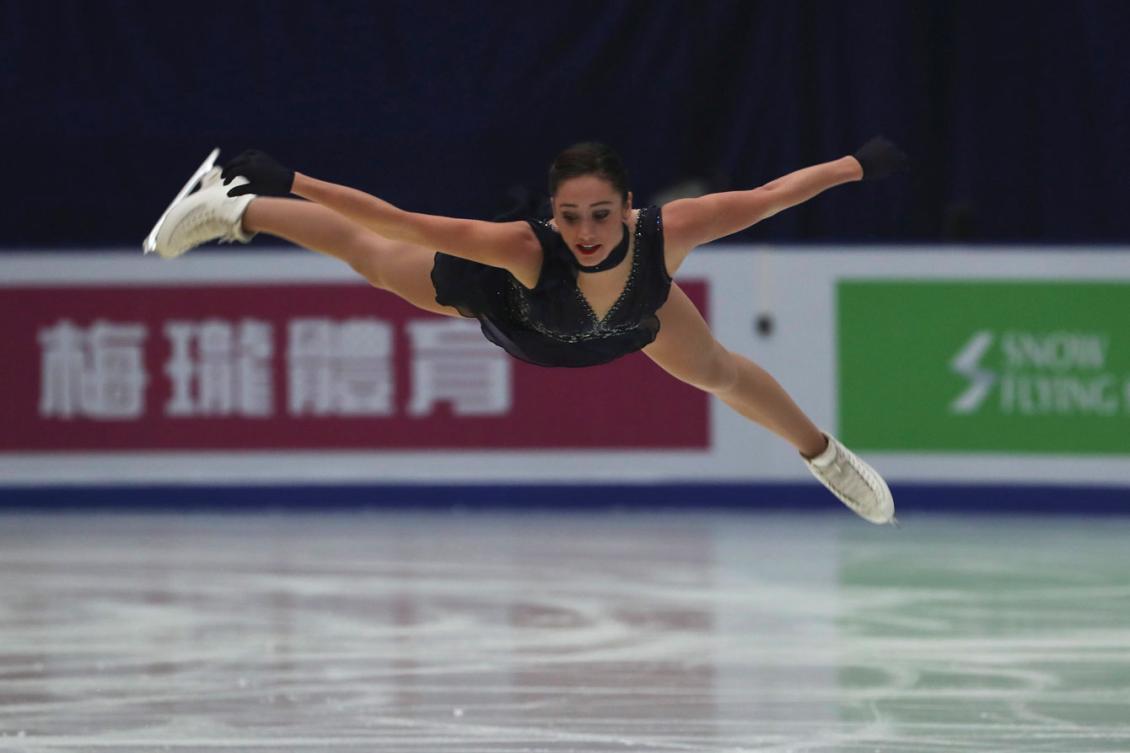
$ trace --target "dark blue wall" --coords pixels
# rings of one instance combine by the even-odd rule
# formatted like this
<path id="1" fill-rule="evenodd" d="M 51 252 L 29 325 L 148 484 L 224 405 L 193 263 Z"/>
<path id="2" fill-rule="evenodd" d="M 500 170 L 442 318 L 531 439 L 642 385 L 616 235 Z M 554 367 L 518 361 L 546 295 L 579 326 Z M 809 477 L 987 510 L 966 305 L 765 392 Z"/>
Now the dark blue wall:
<path id="1" fill-rule="evenodd" d="M 1130 161 L 1127 143 L 1130 102 L 1130 2 L 857 1 L 713 2 L 272 2 L 180 3 L 11 0 L 0 5 L 0 133 L 4 138 L 1 246 L 138 244 L 184 177 L 213 145 L 231 155 L 248 145 L 263 148 L 299 170 L 366 189 L 410 209 L 488 218 L 504 207 L 511 185 L 542 186 L 545 167 L 556 151 L 575 141 L 597 137 L 621 149 L 632 171 L 638 204 L 683 178 L 704 175 L 718 186 L 751 187 L 797 167 L 842 155 L 879 131 L 902 143 L 916 162 L 913 176 L 877 185 L 845 187 L 746 232 L 744 240 L 847 241 L 941 240 L 1126 242 Z"/>

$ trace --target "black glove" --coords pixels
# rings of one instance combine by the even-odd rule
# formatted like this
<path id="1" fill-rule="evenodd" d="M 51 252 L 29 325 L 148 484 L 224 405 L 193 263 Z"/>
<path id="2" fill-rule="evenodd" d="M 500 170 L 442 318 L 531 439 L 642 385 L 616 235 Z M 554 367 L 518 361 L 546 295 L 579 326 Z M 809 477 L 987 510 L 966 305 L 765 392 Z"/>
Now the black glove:
<path id="1" fill-rule="evenodd" d="M 228 185 L 236 176 L 242 176 L 248 179 L 249 183 L 235 187 L 228 191 L 228 196 L 234 197 L 247 194 L 253 194 L 267 196 L 286 196 L 290 194 L 296 172 L 285 167 L 263 152 L 256 150 L 247 150 L 228 162 L 224 167 L 221 175 L 224 185 Z"/>
<path id="2" fill-rule="evenodd" d="M 888 140 L 882 137 L 874 137 L 855 152 L 853 156 L 859 161 L 863 170 L 863 180 L 874 180 L 883 178 L 909 169 L 909 161 L 906 154 Z"/>

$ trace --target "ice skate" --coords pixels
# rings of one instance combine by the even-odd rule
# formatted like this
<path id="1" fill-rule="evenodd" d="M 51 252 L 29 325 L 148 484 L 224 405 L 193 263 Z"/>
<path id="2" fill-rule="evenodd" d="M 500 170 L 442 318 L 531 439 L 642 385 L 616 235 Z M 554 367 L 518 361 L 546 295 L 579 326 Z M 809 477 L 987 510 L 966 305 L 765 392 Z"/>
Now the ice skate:
<path id="1" fill-rule="evenodd" d="M 226 195 L 232 186 L 246 184 L 246 178 L 238 177 L 225 186 L 220 179 L 221 168 L 214 165 L 220 151 L 216 148 L 195 172 L 160 218 L 143 244 L 145 253 L 155 252 L 167 259 L 175 258 L 195 247 L 212 240 L 249 242 L 253 234 L 246 233 L 241 226 L 242 214 L 255 195 L 246 195 L 233 198 Z M 199 183 L 199 189 L 192 191 Z"/>
<path id="2" fill-rule="evenodd" d="M 805 459 L 806 464 L 815 477 L 838 498 L 858 515 L 875 524 L 895 523 L 893 498 L 885 481 L 871 466 L 862 460 L 831 435 L 826 434 L 828 446 L 821 454 L 811 459 Z"/>

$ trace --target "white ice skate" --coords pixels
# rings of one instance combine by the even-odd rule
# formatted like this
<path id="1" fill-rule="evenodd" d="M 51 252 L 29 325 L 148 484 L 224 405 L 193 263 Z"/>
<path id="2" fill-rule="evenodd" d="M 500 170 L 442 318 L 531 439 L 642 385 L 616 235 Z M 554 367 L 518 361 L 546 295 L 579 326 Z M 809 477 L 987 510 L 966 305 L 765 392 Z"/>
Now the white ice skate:
<path id="1" fill-rule="evenodd" d="M 234 186 L 245 184 L 247 179 L 238 176 L 225 187 L 220 179 L 221 169 L 214 165 L 220 149 L 214 149 L 172 201 L 143 243 L 144 253 L 156 252 L 165 259 L 175 258 L 195 247 L 212 240 L 249 242 L 253 235 L 245 232 L 241 226 L 242 214 L 255 195 L 228 197 L 226 192 Z M 198 183 L 200 189 L 191 192 Z"/>
<path id="2" fill-rule="evenodd" d="M 828 440 L 828 446 L 820 455 L 804 461 L 815 477 L 849 508 L 868 521 L 876 524 L 895 523 L 893 497 L 885 481 L 870 465 L 863 461 L 830 434 L 825 434 Z"/>

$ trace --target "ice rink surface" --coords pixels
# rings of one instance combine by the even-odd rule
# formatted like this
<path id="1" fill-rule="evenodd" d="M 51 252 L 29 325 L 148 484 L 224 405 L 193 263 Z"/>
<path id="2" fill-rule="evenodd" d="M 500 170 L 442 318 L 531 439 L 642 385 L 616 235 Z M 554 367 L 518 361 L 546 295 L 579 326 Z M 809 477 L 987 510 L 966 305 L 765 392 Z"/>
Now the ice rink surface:
<path id="1" fill-rule="evenodd" d="M 1130 743 L 1130 518 L 906 515 L 901 529 L 871 527 L 840 509 L 825 515 L 652 513 L 562 514 L 104 514 L 0 515 L 0 751 L 386 751 L 398 753 L 830 751 L 944 753 L 971 751 L 1129 751 Z"/>

